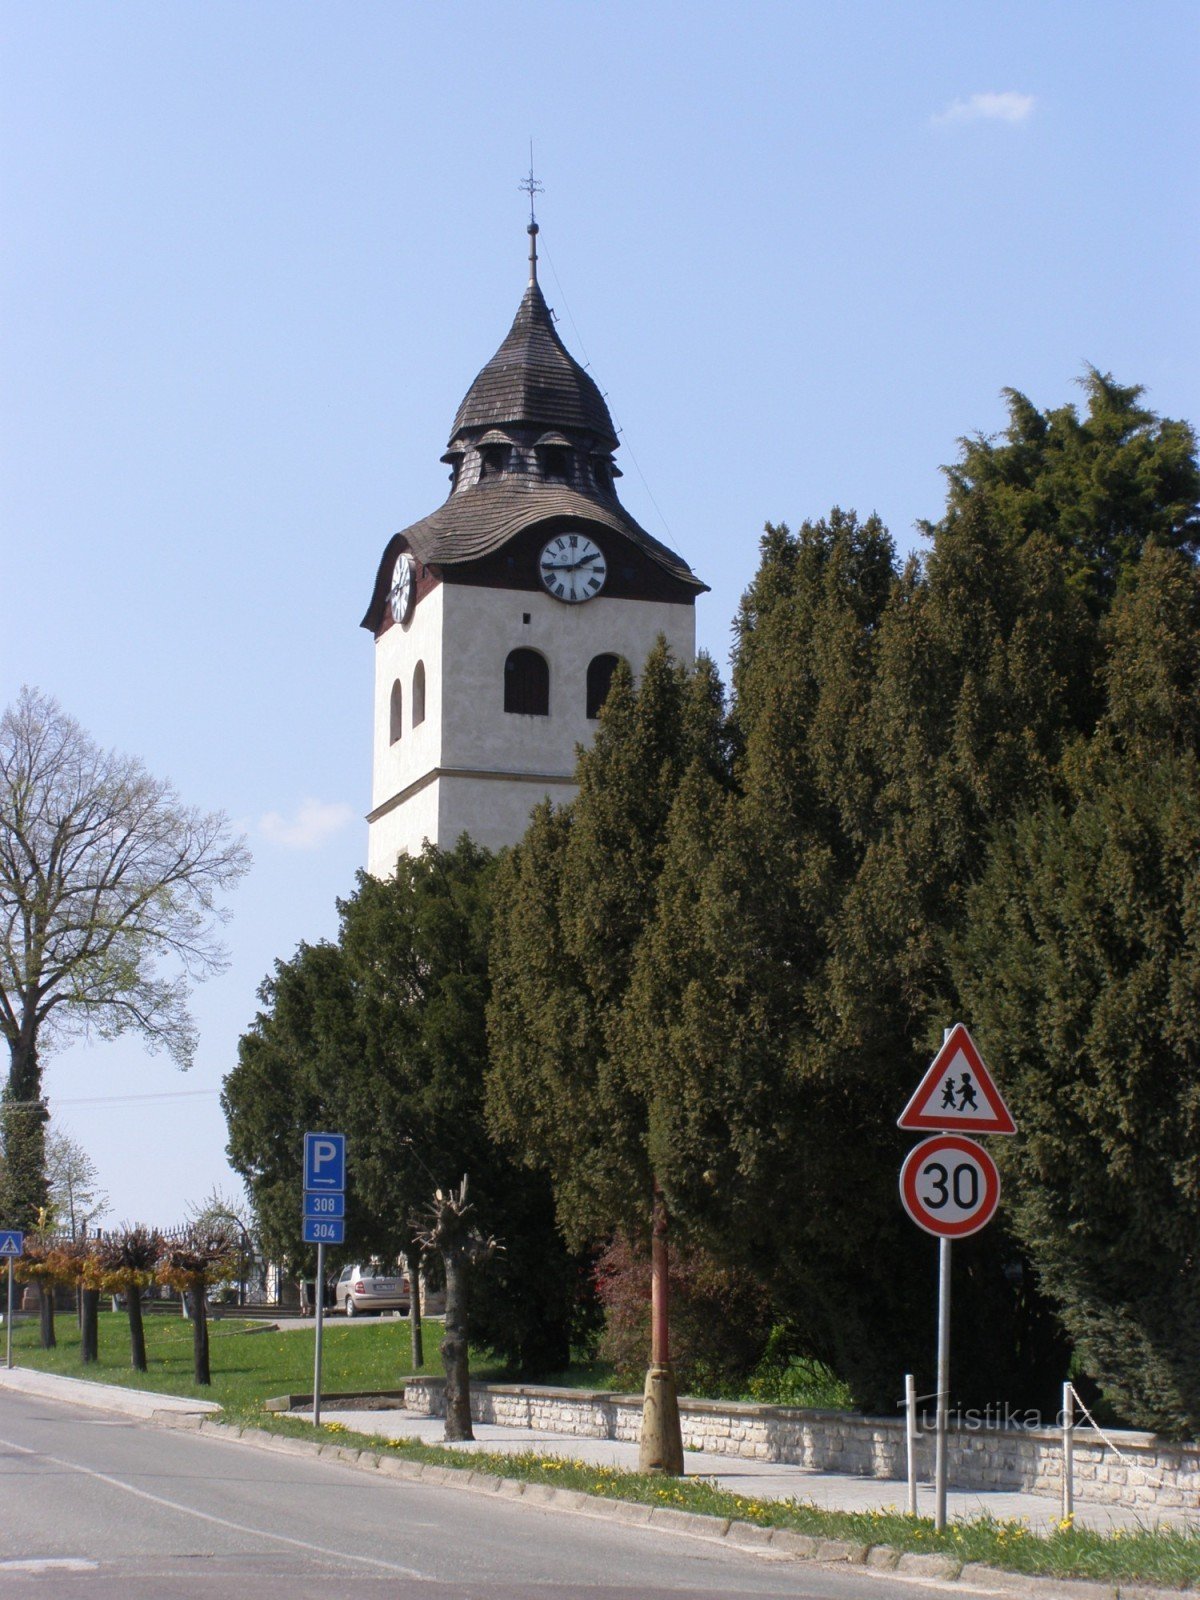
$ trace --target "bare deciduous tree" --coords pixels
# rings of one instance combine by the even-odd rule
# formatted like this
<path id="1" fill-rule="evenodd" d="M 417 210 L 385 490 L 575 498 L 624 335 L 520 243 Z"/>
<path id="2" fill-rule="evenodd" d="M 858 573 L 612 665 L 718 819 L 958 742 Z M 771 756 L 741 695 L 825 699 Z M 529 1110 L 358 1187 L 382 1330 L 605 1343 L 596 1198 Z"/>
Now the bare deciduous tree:
<path id="1" fill-rule="evenodd" d="M 151 1050 L 164 1049 L 182 1067 L 189 1065 L 197 1038 L 187 1005 L 190 984 L 222 969 L 226 957 L 215 931 L 223 916 L 216 899 L 246 872 L 250 859 L 242 841 L 231 835 L 225 815 L 184 807 L 170 783 L 153 778 L 138 759 L 104 751 L 52 699 L 26 687 L 0 720 L 0 1030 L 10 1049 L 10 1068 L 3 1106 L 8 1224 L 30 1224 L 46 1197 L 41 1051 L 78 1035 L 110 1039 L 134 1030 Z"/>

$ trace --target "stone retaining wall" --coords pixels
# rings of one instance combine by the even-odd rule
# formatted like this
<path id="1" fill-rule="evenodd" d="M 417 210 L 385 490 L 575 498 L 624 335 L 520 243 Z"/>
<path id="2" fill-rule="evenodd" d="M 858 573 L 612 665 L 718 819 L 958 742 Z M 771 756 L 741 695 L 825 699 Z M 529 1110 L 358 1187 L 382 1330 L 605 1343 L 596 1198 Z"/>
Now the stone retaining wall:
<path id="1" fill-rule="evenodd" d="M 818 1470 L 902 1481 L 906 1478 L 904 1420 L 866 1417 L 857 1414 L 688 1399 L 679 1400 L 684 1447 L 715 1453 L 795 1464 Z M 1200 1508 L 1200 1443 L 1172 1444 L 1149 1434 L 1114 1430 L 1112 1436 L 1125 1461 L 1084 1427 L 1075 1431 L 1075 1497 L 1080 1500 L 1144 1507 L 1151 1515 L 1155 1506 Z M 472 1384 L 472 1418 L 513 1427 L 542 1428 L 562 1434 L 636 1441 L 640 1431 L 642 1397 L 603 1392 L 516 1385 Z M 951 1488 L 1017 1490 L 1057 1496 L 1061 1493 L 1062 1439 L 1058 1429 L 987 1428 L 952 1430 L 948 1442 L 948 1475 Z M 405 1409 L 437 1416 L 445 1411 L 442 1379 L 409 1379 L 405 1386 Z M 918 1441 L 918 1473 L 925 1482 L 933 1477 L 932 1435 Z"/>

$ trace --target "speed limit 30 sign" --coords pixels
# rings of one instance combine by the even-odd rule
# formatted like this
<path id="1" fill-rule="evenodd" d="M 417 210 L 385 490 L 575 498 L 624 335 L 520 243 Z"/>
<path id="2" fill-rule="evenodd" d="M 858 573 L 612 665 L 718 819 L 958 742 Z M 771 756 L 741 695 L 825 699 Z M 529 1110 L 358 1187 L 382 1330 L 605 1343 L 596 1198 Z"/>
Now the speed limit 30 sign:
<path id="1" fill-rule="evenodd" d="M 995 1161 L 981 1145 L 959 1134 L 943 1134 L 924 1140 L 909 1153 L 900 1173 L 900 1193 L 904 1207 L 914 1222 L 928 1233 L 948 1239 L 964 1238 L 980 1230 L 990 1221 L 999 1203 L 1000 1181 Z"/>

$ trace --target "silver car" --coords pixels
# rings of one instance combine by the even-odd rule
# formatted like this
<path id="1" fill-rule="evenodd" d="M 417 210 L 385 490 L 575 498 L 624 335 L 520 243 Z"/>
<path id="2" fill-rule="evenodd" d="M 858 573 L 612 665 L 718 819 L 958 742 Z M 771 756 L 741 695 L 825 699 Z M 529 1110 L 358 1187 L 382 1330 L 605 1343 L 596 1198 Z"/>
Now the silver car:
<path id="1" fill-rule="evenodd" d="M 345 1266 L 338 1280 L 335 1292 L 335 1306 L 349 1317 L 356 1315 L 389 1311 L 408 1312 L 410 1304 L 410 1286 L 408 1274 L 391 1272 L 378 1264 Z"/>

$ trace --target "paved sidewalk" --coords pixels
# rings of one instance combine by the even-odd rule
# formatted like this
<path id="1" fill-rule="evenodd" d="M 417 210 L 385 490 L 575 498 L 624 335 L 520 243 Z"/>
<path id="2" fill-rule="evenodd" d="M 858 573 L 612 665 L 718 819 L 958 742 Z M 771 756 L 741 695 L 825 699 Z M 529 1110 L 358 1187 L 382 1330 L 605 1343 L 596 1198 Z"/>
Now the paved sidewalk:
<path id="1" fill-rule="evenodd" d="M 833 1510 L 905 1510 L 906 1486 L 903 1482 L 823 1472 L 799 1466 L 689 1451 L 685 1453 L 685 1475 L 705 1478 L 728 1490 L 753 1499 L 791 1499 Z M 558 1434 L 543 1430 L 475 1422 L 475 1441 L 453 1445 L 458 1450 L 516 1453 L 528 1451 L 636 1471 L 639 1446 L 631 1442 Z M 998 1520 L 1023 1519 L 1033 1528 L 1052 1527 L 1061 1513 L 1057 1498 L 1013 1491 L 949 1491 L 947 1501 L 950 1518 L 974 1518 L 987 1513 Z M 429 1443 L 443 1443 L 443 1419 L 394 1410 L 339 1409 L 327 1402 L 322 1404 L 322 1422 L 338 1422 L 357 1431 L 392 1438 L 417 1438 Z M 1076 1499 L 1076 1524 L 1103 1530 L 1161 1522 L 1200 1527 L 1200 1506 L 1191 1512 L 1166 1508 L 1154 1517 L 1124 1507 L 1082 1503 Z M 918 1512 L 933 1516 L 933 1485 L 921 1483 L 918 1494 Z"/>
<path id="2" fill-rule="evenodd" d="M 19 1367 L 6 1368 L 0 1364 L 0 1391 L 5 1388 L 32 1395 L 59 1399 L 102 1410 L 147 1418 L 159 1413 L 209 1414 L 220 1410 L 218 1403 L 86 1380 Z"/>

